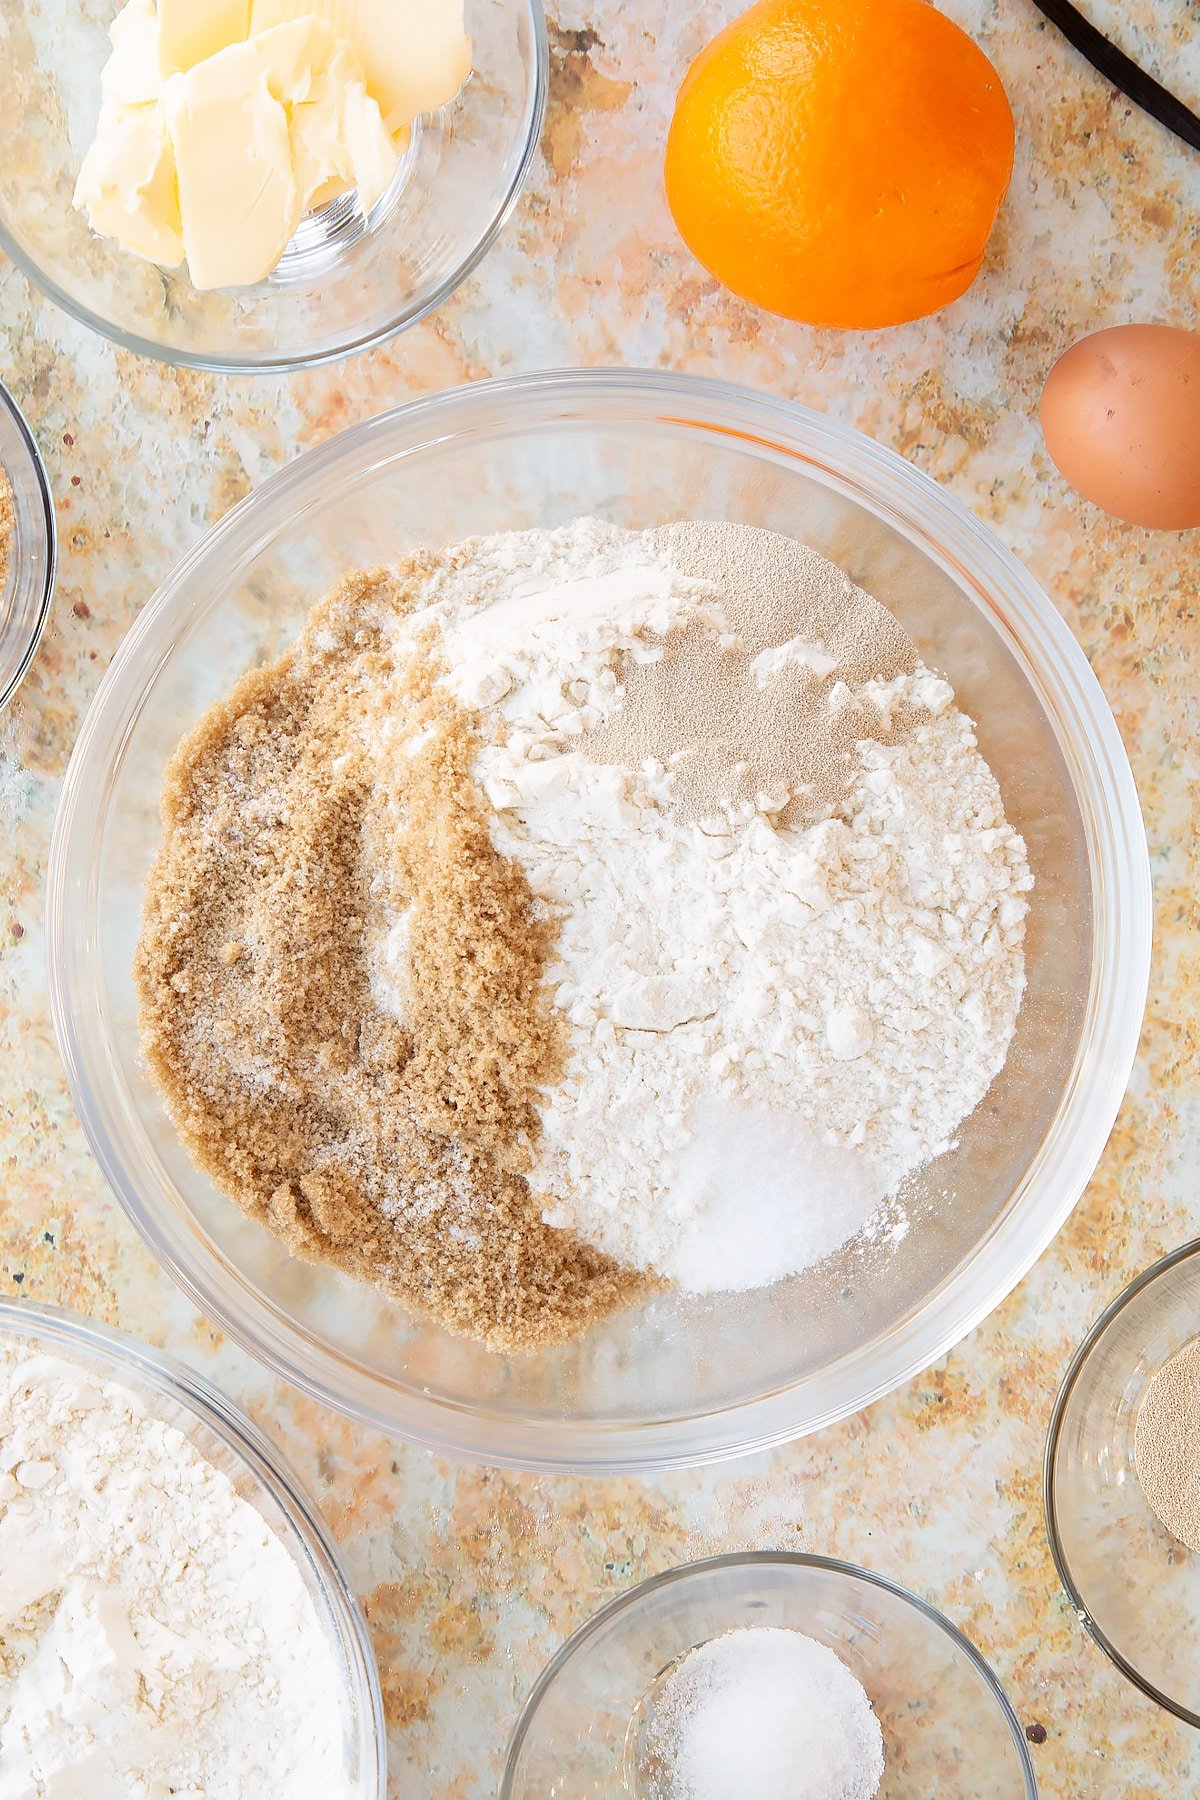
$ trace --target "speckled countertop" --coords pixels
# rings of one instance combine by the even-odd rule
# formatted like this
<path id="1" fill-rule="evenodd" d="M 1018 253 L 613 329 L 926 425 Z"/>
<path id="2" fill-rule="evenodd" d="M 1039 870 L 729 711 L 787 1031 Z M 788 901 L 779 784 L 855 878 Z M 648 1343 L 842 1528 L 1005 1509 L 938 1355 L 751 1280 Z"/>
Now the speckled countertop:
<path id="1" fill-rule="evenodd" d="M 1029 0 L 945 0 L 998 64 L 1019 117 L 1017 176 L 981 280 L 965 299 L 932 321 L 877 335 L 813 332 L 756 314 L 707 280 L 675 238 L 660 190 L 660 145 L 678 75 L 738 0 L 567 0 L 552 12 L 553 78 L 543 153 L 512 222 L 479 273 L 440 313 L 391 345 L 351 363 L 289 378 L 219 379 L 136 360 L 74 325 L 0 260 L 0 367 L 40 436 L 58 501 L 62 559 L 53 617 L 37 665 L 0 725 L 0 1288 L 77 1308 L 163 1344 L 206 1370 L 278 1437 L 319 1497 L 372 1621 L 392 1732 L 393 1793 L 409 1799 L 492 1795 L 515 1712 L 545 1659 L 603 1600 L 668 1564 L 723 1548 L 804 1547 L 866 1563 L 942 1605 L 992 1661 L 1025 1723 L 1044 1796 L 1178 1796 L 1200 1790 L 1200 1740 L 1130 1688 L 1081 1632 L 1058 1589 L 1042 1529 L 1040 1458 L 1053 1395 L 1071 1351 L 1094 1316 L 1136 1270 L 1197 1231 L 1200 1089 L 1199 869 L 1200 535 L 1151 535 L 1104 518 L 1069 494 L 1046 459 L 1035 423 L 1040 383 L 1058 351 L 1086 330 L 1135 318 L 1199 325 L 1200 159 L 1124 103 L 1043 24 Z M 51 1034 L 44 973 L 43 892 L 54 804 L 81 717 L 124 630 L 170 566 L 232 502 L 300 450 L 404 397 L 498 372 L 574 362 L 658 365 L 732 377 L 818 406 L 908 455 L 988 520 L 1044 584 L 1083 645 L 1117 715 L 1142 797 L 1154 865 L 1157 931 L 1149 1011 L 1131 1091 L 1100 1168 L 1067 1228 L 1015 1295 L 935 1369 L 852 1421 L 775 1454 L 701 1473 L 583 1483 L 457 1468 L 338 1419 L 267 1376 L 195 1314 L 153 1262 L 112 1200 L 75 1121 Z M 1200 29 L 1192 0 L 1091 0 L 1090 11 L 1195 103 L 1200 94 Z"/>

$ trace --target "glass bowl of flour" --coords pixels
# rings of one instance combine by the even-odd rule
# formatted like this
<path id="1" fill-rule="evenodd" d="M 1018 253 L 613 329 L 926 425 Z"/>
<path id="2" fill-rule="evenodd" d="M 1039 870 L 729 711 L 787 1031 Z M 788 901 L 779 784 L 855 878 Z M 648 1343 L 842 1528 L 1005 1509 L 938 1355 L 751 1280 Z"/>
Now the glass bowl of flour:
<path id="1" fill-rule="evenodd" d="M 56 1028 L 80 1117 L 111 1184 L 150 1245 L 202 1307 L 252 1351 L 320 1399 L 437 1449 L 499 1463 L 555 1469 L 635 1469 L 729 1457 L 820 1428 L 885 1393 L 943 1354 L 1012 1288 L 1060 1227 L 1094 1169 L 1124 1089 L 1144 1005 L 1150 924 L 1147 858 L 1135 791 L 1115 724 L 1084 658 L 1046 597 L 988 531 L 935 484 L 895 455 L 807 410 L 724 384 L 658 374 L 587 371 L 482 383 L 384 414 L 303 457 L 223 519 L 149 602 L 116 657 L 86 721 L 64 786 L 51 862 L 48 941 Z M 1023 889 L 1023 992 L 1001 1068 L 942 1059 L 942 1086 L 966 1091 L 969 1116 L 903 1181 L 869 1231 L 788 1252 L 794 1274 L 734 1292 L 687 1293 L 736 1257 L 681 1258 L 674 1287 L 644 1293 L 564 1347 L 493 1350 L 427 1321 L 351 1274 L 303 1261 L 195 1166 L 141 1054 L 133 967 L 146 882 L 163 841 L 159 810 L 165 770 L 182 736 L 251 669 L 294 645 L 313 603 L 344 575 L 490 534 L 578 528 L 598 533 L 653 531 L 689 520 L 766 529 L 819 554 L 884 608 L 931 679 L 922 704 L 938 709 L 948 682 L 1033 878 Z M 680 1173 L 680 1189 L 719 1201 L 726 1180 L 767 1193 L 793 1165 L 828 1186 L 839 1180 L 834 1161 L 727 1117 L 719 1153 Z M 871 994 L 827 1012 L 828 1104 L 845 1108 L 854 1092 L 836 1071 L 871 1067 Z M 600 1170 L 641 1141 L 594 1111 L 586 1135 L 560 1130 L 556 1149 Z M 761 908 L 741 908 L 737 929 L 772 957 L 817 903 L 806 878 L 769 942 Z M 703 995 L 659 982 L 652 1001 L 689 1029 L 721 1011 L 720 979 Z M 886 1024 L 899 1059 L 939 1066 L 917 1043 L 925 1022 L 892 984 Z M 819 645 L 795 639 L 756 665 L 767 682 L 782 661 L 834 686 Z M 875 820 L 864 798 L 865 842 L 840 841 L 848 864 L 889 841 L 888 805 Z M 638 909 L 676 892 L 673 864 L 648 862 Z M 888 792 L 891 749 L 877 743 L 866 796 Z M 938 805 L 937 779 L 905 790 L 916 812 Z M 599 614 L 624 603 L 603 580 L 587 589 Z M 659 719 L 652 685 L 642 695 L 641 725 L 652 734 Z M 653 1035 L 663 1018 L 628 1014 L 621 1029 Z M 960 1013 L 979 1027 L 979 998 L 964 980 Z M 220 1161 L 220 1121 L 208 1123 L 207 1166 Z M 967 911 L 942 923 L 964 941 L 974 928 Z M 647 1182 L 655 1180 L 656 1136 L 645 1139 Z M 911 939 L 926 974 L 943 965 Z M 472 698 L 496 697 L 485 670 Z"/>
<path id="2" fill-rule="evenodd" d="M 1035 1800 L 1036 1780 L 1021 1726 L 992 1669 L 951 1622 L 920 1598 L 879 1575 L 832 1558 L 778 1552 L 721 1556 L 668 1570 L 609 1602 L 575 1633 L 546 1667 L 524 1706 L 509 1748 L 499 1800 L 541 1800 L 567 1772 L 574 1791 L 602 1800 L 656 1800 L 730 1793 L 876 1796 L 882 1800 Z M 847 1714 L 841 1690 L 849 1678 L 875 1717 L 873 1756 L 846 1739 Z M 741 1665 L 728 1655 L 731 1633 L 745 1644 L 758 1635 L 764 1648 Z M 688 1698 L 702 1700 L 692 1758 L 686 1755 Z M 796 1634 L 810 1655 L 771 1666 Z M 699 1653 L 710 1662 L 706 1677 L 687 1682 Z M 768 1749 L 783 1743 L 791 1754 L 774 1770 Z"/>
<path id="3" fill-rule="evenodd" d="M 197 1375 L 148 1346 L 80 1316 L 27 1303 L 0 1303 L 0 1544 L 3 1548 L 0 1596 L 7 1656 L 2 1707 L 6 1768 L 22 1791 L 85 1791 L 90 1795 L 193 1792 L 214 1796 L 268 1791 L 313 1800 L 382 1800 L 386 1787 L 386 1747 L 381 1696 L 370 1638 L 325 1527 L 276 1450 L 247 1418 Z"/>

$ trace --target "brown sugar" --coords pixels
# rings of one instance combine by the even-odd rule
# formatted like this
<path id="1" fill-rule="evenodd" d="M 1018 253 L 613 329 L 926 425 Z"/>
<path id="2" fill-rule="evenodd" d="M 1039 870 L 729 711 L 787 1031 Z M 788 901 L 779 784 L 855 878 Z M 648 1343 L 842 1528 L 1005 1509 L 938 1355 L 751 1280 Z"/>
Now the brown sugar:
<path id="1" fill-rule="evenodd" d="M 246 675 L 183 741 L 169 767 L 162 803 L 164 842 L 149 878 L 134 969 L 144 1053 L 187 1150 L 217 1186 L 306 1260 L 331 1264 L 387 1290 L 416 1315 L 509 1352 L 569 1341 L 653 1285 L 569 1233 L 548 1227 L 526 1178 L 538 1141 L 538 1095 L 561 1074 L 567 1046 L 542 975 L 557 935 L 518 865 L 492 846 L 486 801 L 472 780 L 477 721 L 438 685 L 434 646 L 398 663 L 391 641 L 395 622 L 413 606 L 430 565 L 416 558 L 398 571 L 349 576 L 313 611 L 298 641 L 274 664 Z M 385 930 L 403 931 L 405 1005 L 399 1018 L 371 987 L 369 948 Z"/>
<path id="2" fill-rule="evenodd" d="M 15 514 L 11 485 L 6 471 L 0 464 L 0 597 L 2 597 L 7 586 L 12 545 L 15 529 Z"/>

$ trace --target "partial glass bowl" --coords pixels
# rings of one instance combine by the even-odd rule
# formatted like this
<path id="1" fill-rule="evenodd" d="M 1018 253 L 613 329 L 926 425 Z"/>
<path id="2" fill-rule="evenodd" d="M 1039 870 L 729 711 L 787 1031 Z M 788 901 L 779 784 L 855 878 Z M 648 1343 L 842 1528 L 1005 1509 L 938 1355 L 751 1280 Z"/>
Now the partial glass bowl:
<path id="1" fill-rule="evenodd" d="M 1045 1458 L 1044 1493 L 1051 1548 L 1060 1579 L 1083 1626 L 1124 1675 L 1154 1701 L 1200 1730 L 1200 1557 L 1175 1537 L 1150 1509 L 1137 1475 L 1133 1445 L 1137 1416 L 1148 1385 L 1161 1367 L 1200 1334 L 1200 1240 L 1193 1241 L 1153 1265 L 1128 1286 L 1097 1320 L 1070 1365 L 1054 1408 Z"/>
<path id="2" fill-rule="evenodd" d="M 0 707 L 7 703 L 32 664 L 49 612 L 54 586 L 57 556 L 57 530 L 55 510 L 44 463 L 31 430 L 11 392 L 0 382 L 0 466 L 10 489 L 12 518 L 6 544 L 0 541 Z"/>
<path id="3" fill-rule="evenodd" d="M 110 49 L 107 30 L 121 0 L 81 8 L 76 0 L 27 0 L 6 12 L 0 72 L 0 246 L 49 297 L 77 319 L 130 350 L 178 364 L 214 370 L 279 370 L 313 365 L 381 343 L 443 303 L 486 254 L 518 198 L 537 147 L 548 91 L 548 48 L 542 0 L 466 0 L 466 27 L 474 41 L 474 70 L 458 97 L 435 113 L 420 116 L 392 186 L 365 220 L 353 197 L 344 197 L 304 220 L 275 273 L 251 288 L 198 292 L 184 269 L 165 270 L 137 259 L 96 234 L 72 203 L 77 173 L 94 133 L 100 105 L 100 74 Z"/>
<path id="4" fill-rule="evenodd" d="M 227 1477 L 241 1499 L 252 1506 L 291 1558 L 334 1645 L 341 1670 L 347 1788 L 354 1800 L 387 1800 L 386 1733 L 377 1667 L 369 1633 L 341 1567 L 330 1535 L 278 1448 L 222 1393 L 190 1369 L 147 1344 L 84 1317 L 57 1308 L 23 1301 L 0 1303 L 0 1341 L 13 1340 L 55 1356 L 133 1391 L 150 1415 L 178 1429 L 202 1457 Z"/>
<path id="5" fill-rule="evenodd" d="M 937 485 L 887 449 L 808 410 L 730 385 L 658 373 L 594 370 L 491 381 L 417 402 L 356 427 L 299 459 L 232 511 L 174 571 L 125 638 L 86 717 L 60 799 L 49 877 L 48 934 L 54 1021 L 73 1096 L 95 1153 L 132 1220 L 204 1312 L 279 1371 L 324 1401 L 440 1451 L 513 1466 L 602 1471 L 702 1462 L 775 1444 L 854 1412 L 929 1365 L 991 1311 L 1051 1240 L 1086 1185 L 1112 1124 L 1132 1061 L 1145 998 L 1150 928 L 1148 863 L 1136 795 L 1119 735 L 1086 660 L 1045 596 L 992 534 Z M 970 713 L 1036 872 L 1027 943 L 1028 991 L 1007 1065 L 951 1150 L 905 1187 L 909 1234 L 892 1247 L 851 1246 L 815 1270 L 756 1293 L 696 1300 L 667 1293 L 594 1329 L 577 1346 L 503 1358 L 410 1318 L 385 1295 L 297 1260 L 194 1170 L 141 1063 L 131 968 L 145 874 L 160 841 L 157 807 L 164 768 L 182 734 L 247 668 L 288 643 L 317 595 L 348 569 L 507 527 L 556 526 L 584 513 L 638 528 L 690 517 L 763 525 L 805 539 L 891 607 Z"/>
<path id="6" fill-rule="evenodd" d="M 525 1704 L 510 1745 L 498 1800 L 648 1800 L 657 1793 L 647 1754 L 656 1703 L 666 1681 L 686 1653 L 730 1631 L 758 1626 L 803 1632 L 836 1652 L 865 1688 L 883 1732 L 885 1769 L 878 1800 L 1035 1800 L 1035 1776 L 1021 1727 L 997 1679 L 974 1647 L 944 1616 L 912 1593 L 876 1574 L 824 1557 L 782 1553 L 728 1555 L 679 1567 L 646 1581 L 602 1608 L 556 1653 Z"/>

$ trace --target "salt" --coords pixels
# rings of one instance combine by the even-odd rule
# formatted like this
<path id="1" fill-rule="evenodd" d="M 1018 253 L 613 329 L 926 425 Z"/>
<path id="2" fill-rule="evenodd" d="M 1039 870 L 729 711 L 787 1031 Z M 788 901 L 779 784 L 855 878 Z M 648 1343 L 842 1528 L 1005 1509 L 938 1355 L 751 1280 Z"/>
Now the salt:
<path id="1" fill-rule="evenodd" d="M 784 1628 L 757 1627 L 734 1630 L 691 1651 L 664 1683 L 646 1741 L 657 1776 L 652 1790 L 658 1800 L 860 1800 L 871 1800 L 879 1791 L 884 1769 L 882 1730 L 862 1684 L 833 1650 L 802 1633 Z"/>
<path id="2" fill-rule="evenodd" d="M 810 1126 L 784 1109 L 747 1105 L 715 1097 L 689 1120 L 691 1139 L 667 1173 L 667 1205 L 674 1228 L 659 1260 L 660 1271 L 688 1292 L 743 1291 L 766 1285 L 822 1261 L 867 1224 L 887 1194 L 889 1183 L 857 1148 L 826 1144 Z"/>

